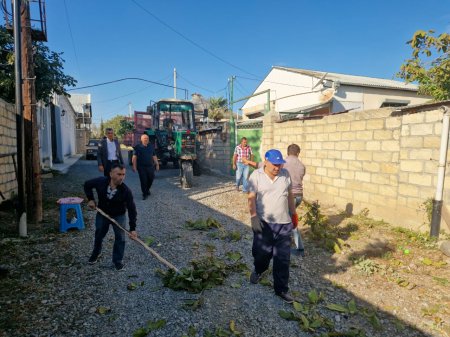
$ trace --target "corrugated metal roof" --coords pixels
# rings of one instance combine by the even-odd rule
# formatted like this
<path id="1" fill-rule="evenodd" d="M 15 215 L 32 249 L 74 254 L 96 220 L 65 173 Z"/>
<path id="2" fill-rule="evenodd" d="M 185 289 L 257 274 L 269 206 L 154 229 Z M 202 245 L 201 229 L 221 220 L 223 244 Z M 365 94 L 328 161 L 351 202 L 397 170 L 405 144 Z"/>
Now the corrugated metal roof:
<path id="1" fill-rule="evenodd" d="M 339 82 L 342 84 L 358 86 L 376 87 L 381 88 L 398 89 L 410 91 L 418 91 L 418 86 L 410 83 L 406 84 L 404 82 L 386 79 L 369 77 L 334 73 L 330 72 L 314 71 L 302 69 L 276 66 L 273 66 L 273 69 L 276 69 L 288 71 L 305 75 L 315 77 L 319 79 L 323 77 L 325 80 L 329 80 L 335 82 Z"/>

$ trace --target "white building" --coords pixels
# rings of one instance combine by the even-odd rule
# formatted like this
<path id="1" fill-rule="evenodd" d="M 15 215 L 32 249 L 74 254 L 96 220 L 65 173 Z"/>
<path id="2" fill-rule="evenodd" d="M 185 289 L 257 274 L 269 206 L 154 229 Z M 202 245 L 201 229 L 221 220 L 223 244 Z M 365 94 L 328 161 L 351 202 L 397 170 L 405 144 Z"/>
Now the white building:
<path id="1" fill-rule="evenodd" d="M 377 78 L 349 75 L 326 72 L 274 66 L 257 88 L 253 94 L 264 92 L 265 93 L 251 98 L 242 107 L 244 118 L 256 118 L 261 116 L 270 109 L 268 101 L 270 101 L 270 108 L 274 110 L 282 117 L 301 117 L 305 115 L 324 115 L 352 110 L 358 111 L 390 106 L 403 106 L 423 103 L 430 100 L 428 96 L 418 95 L 418 85 L 408 84 L 399 81 Z"/>

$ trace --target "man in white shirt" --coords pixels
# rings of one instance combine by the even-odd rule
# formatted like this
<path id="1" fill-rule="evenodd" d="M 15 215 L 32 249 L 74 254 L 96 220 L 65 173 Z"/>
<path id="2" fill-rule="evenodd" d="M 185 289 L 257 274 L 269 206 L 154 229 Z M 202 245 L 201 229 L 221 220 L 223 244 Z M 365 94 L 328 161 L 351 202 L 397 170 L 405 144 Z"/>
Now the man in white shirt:
<path id="1" fill-rule="evenodd" d="M 114 164 L 123 164 L 124 163 L 121 152 L 120 147 L 118 140 L 114 138 L 114 132 L 112 128 L 107 128 L 105 131 L 106 135 L 99 144 L 97 158 L 99 171 L 104 173 L 104 176 L 109 177 L 111 168 Z"/>

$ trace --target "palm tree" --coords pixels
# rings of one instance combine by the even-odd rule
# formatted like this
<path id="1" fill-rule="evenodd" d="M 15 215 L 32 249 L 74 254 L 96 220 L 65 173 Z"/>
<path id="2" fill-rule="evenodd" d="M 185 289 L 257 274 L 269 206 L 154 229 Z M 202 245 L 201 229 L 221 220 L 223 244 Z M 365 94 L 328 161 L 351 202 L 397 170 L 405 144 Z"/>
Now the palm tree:
<path id="1" fill-rule="evenodd" d="M 208 117 L 214 120 L 214 121 L 218 121 L 225 117 L 228 113 L 227 101 L 228 100 L 223 97 L 210 97 L 209 100 L 209 110 Z"/>

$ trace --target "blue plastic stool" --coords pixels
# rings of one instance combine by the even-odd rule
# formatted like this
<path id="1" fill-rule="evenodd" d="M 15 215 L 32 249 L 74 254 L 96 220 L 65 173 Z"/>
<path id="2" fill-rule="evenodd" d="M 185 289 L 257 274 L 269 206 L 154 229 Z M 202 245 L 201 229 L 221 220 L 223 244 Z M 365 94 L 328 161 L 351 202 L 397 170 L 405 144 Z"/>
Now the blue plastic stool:
<path id="1" fill-rule="evenodd" d="M 67 204 L 61 203 L 60 206 L 60 231 L 62 232 L 66 232 L 70 228 L 77 228 L 80 230 L 85 228 L 84 224 L 83 217 L 80 204 Z M 67 220 L 67 211 L 70 209 L 74 209 L 76 213 L 76 221 L 72 222 L 73 221 L 69 222 Z"/>

